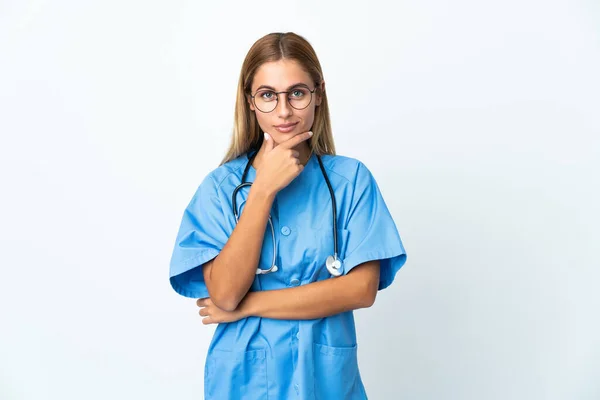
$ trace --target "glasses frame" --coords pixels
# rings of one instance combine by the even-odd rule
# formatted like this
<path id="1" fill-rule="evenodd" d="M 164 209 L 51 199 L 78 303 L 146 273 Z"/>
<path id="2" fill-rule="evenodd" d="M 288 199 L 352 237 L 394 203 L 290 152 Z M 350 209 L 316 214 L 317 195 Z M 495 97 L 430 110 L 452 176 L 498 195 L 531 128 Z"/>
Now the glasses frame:
<path id="1" fill-rule="evenodd" d="M 286 96 L 286 100 L 290 106 L 296 110 L 302 110 L 307 108 L 312 102 L 313 94 L 317 89 L 319 85 L 315 85 L 314 89 L 312 90 L 309 89 L 308 85 L 298 85 L 287 91 L 275 92 L 269 89 L 261 89 L 257 90 L 254 94 L 249 94 L 256 109 L 263 113 L 268 113 L 272 112 L 277 108 L 279 100 L 279 94 L 284 93 L 287 95 L 294 90 L 299 87 L 306 87 L 311 95 L 309 102 L 305 107 L 301 108 L 297 108 L 293 106 L 289 100 L 289 96 Z M 256 104 L 255 97 L 258 92 L 263 90 L 270 91 L 276 95 L 276 99 L 274 108 L 270 111 L 264 111 L 259 108 Z"/>

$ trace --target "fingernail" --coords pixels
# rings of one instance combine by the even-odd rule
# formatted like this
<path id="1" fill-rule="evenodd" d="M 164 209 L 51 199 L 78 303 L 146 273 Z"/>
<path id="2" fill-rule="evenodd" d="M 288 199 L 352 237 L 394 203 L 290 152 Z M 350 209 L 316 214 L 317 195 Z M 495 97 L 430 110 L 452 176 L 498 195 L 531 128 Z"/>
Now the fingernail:
<path id="1" fill-rule="evenodd" d="M 313 132 L 311 131 L 308 132 L 310 138 L 310 136 L 313 136 Z"/>
<path id="2" fill-rule="evenodd" d="M 265 140 L 269 140 L 269 134 L 265 132 L 264 134 L 264 138 Z"/>

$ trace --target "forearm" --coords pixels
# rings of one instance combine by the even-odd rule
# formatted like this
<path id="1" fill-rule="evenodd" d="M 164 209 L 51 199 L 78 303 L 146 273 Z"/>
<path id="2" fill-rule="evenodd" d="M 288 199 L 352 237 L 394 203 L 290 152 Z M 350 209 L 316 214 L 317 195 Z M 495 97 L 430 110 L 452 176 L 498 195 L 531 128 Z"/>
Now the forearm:
<path id="1" fill-rule="evenodd" d="M 321 318 L 356 309 L 369 307 L 373 304 L 377 290 L 379 278 L 379 263 L 375 261 L 366 264 L 354 273 L 334 278 L 303 285 L 298 287 L 267 291 L 249 292 L 239 305 L 239 311 L 244 317 L 255 316 L 276 319 L 293 319 L 300 320 Z"/>
<path id="2" fill-rule="evenodd" d="M 248 291 L 254 279 L 258 264 L 268 216 L 275 196 L 255 186 L 251 186 L 244 211 L 227 242 L 217 257 L 206 265 L 204 271 L 205 279 L 210 296 L 217 305 L 225 310 L 232 310 L 236 308 Z"/>

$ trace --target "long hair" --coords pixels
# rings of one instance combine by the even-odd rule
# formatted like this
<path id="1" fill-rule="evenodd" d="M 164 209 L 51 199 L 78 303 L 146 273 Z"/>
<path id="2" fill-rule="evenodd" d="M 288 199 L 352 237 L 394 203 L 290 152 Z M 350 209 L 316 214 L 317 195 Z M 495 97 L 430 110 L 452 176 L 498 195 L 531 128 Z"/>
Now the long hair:
<path id="1" fill-rule="evenodd" d="M 322 68 L 314 50 L 308 41 L 301 36 L 291 32 L 285 33 L 271 33 L 264 36 L 254 43 L 245 57 L 241 70 L 237 88 L 233 131 L 230 145 L 221 165 L 238 157 L 251 149 L 258 149 L 262 144 L 265 135 L 261 130 L 255 115 L 250 109 L 247 98 L 250 94 L 255 73 L 263 63 L 278 61 L 284 59 L 296 61 L 311 77 L 318 88 L 316 92 L 322 97 L 320 105 L 315 108 L 315 114 L 312 129 L 313 135 L 308 141 L 311 151 L 318 155 L 328 154 L 335 155 L 335 147 L 332 132 L 328 105 L 326 93 L 319 86 L 323 80 Z"/>

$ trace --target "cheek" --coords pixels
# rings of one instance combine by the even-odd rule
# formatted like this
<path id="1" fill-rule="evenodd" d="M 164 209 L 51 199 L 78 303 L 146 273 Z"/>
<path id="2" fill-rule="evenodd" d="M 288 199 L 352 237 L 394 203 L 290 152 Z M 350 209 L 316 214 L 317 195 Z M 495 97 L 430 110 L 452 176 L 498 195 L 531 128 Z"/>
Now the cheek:
<path id="1" fill-rule="evenodd" d="M 270 120 L 267 114 L 256 112 L 255 114 L 259 125 L 263 131 L 268 130 L 268 128 L 273 124 L 270 124 Z"/>
<path id="2" fill-rule="evenodd" d="M 301 114 L 300 118 L 302 119 L 302 122 L 304 130 L 309 130 L 313 124 L 314 120 L 314 109 L 313 109 L 309 111 L 303 110 L 302 116 Z"/>

